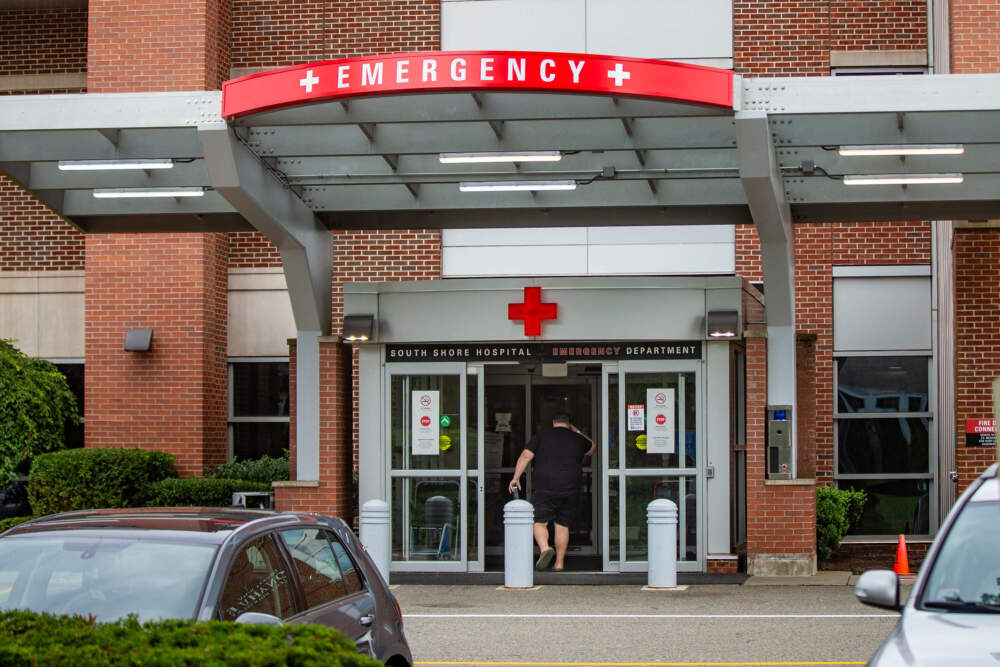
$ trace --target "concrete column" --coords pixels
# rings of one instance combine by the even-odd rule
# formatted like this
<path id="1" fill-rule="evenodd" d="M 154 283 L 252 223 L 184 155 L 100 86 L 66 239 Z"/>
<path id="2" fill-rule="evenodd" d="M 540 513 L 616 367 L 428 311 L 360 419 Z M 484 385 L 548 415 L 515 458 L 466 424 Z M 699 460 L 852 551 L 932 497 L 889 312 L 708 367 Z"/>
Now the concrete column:
<path id="1" fill-rule="evenodd" d="M 678 512 L 676 502 L 661 498 L 651 501 L 647 506 L 648 572 L 648 587 L 653 588 L 673 588 L 677 586 L 677 534 Z"/>
<path id="2" fill-rule="evenodd" d="M 387 584 L 390 576 L 391 530 L 391 522 L 390 509 L 387 503 L 381 500 L 374 499 L 363 503 L 360 511 L 359 524 L 360 539 L 375 563 Z"/>
<path id="3" fill-rule="evenodd" d="M 504 507 L 504 584 L 506 588 L 530 588 L 533 584 L 533 533 L 534 513 L 532 504 L 524 500 L 511 500 Z"/>

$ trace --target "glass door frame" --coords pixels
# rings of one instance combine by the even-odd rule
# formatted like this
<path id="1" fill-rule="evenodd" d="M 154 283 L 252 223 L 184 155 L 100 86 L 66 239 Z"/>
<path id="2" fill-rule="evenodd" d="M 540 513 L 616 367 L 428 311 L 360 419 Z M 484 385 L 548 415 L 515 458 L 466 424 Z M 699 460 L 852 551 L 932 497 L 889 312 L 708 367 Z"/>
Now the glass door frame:
<path id="1" fill-rule="evenodd" d="M 393 507 L 394 479 L 437 478 L 451 478 L 459 481 L 460 510 L 458 514 L 459 526 L 459 558 L 450 561 L 390 560 L 390 571 L 432 571 L 449 572 L 482 571 L 484 567 L 483 550 L 483 487 L 482 481 L 483 439 L 482 405 L 483 401 L 483 381 L 482 364 L 468 364 L 464 362 L 438 362 L 430 363 L 394 362 L 384 364 L 384 404 L 386 408 L 382 426 L 385 451 L 385 487 L 388 491 L 389 507 Z M 459 376 L 460 434 L 459 469 L 394 469 L 392 461 L 392 382 L 394 376 L 437 376 L 454 375 Z M 476 493 L 478 550 L 474 560 L 470 560 L 468 552 L 469 536 L 469 482 L 475 482 Z M 468 466 L 467 424 L 469 409 L 476 409 L 479 417 L 477 427 L 478 467 L 470 470 Z M 477 377 L 477 406 L 468 406 L 468 377 Z M 409 505 L 405 498 L 401 505 L 405 515 Z M 398 518 L 407 526 L 408 516 Z M 391 553 L 396 545 L 389 545 Z"/>
<path id="2" fill-rule="evenodd" d="M 695 483 L 696 503 L 696 561 L 678 561 L 677 571 L 703 571 L 705 566 L 706 527 L 704 466 L 705 458 L 704 426 L 705 383 L 703 379 L 704 360 L 643 360 L 633 361 L 605 362 L 602 366 L 601 391 L 602 416 L 601 429 L 602 504 L 603 524 L 602 554 L 604 571 L 639 572 L 648 571 L 648 561 L 627 561 L 627 550 L 624 543 L 626 520 L 627 478 L 670 475 L 684 478 L 687 485 L 693 477 Z M 694 468 L 654 468 L 630 469 L 625 466 L 626 393 L 625 388 L 626 375 L 636 373 L 693 373 L 695 385 L 695 441 L 696 463 Z M 618 462 L 609 461 L 609 377 L 614 374 L 617 381 L 617 421 L 615 428 L 617 441 Z M 616 518 L 610 516 L 609 490 L 612 476 L 618 480 L 618 510 Z M 611 520 L 617 521 L 618 544 L 615 550 L 617 558 L 611 559 Z M 678 534 L 682 529 L 685 514 L 679 507 Z M 682 450 L 684 444 L 683 433 L 677 446 Z"/>

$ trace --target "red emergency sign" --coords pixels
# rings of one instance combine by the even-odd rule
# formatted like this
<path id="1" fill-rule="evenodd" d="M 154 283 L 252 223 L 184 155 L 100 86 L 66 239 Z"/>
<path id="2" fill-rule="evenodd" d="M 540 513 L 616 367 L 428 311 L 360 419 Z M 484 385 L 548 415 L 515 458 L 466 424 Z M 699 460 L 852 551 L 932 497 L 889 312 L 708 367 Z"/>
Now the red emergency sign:
<path id="1" fill-rule="evenodd" d="M 656 424 L 663 426 L 666 422 L 666 416 L 663 414 L 657 414 L 655 418 Z"/>
<path id="2" fill-rule="evenodd" d="M 362 96 L 408 93 L 449 92 L 529 91 L 612 95 L 618 97 L 637 97 L 728 108 L 733 106 L 733 74 L 730 70 L 666 61 L 587 54 L 503 51 L 472 51 L 468 52 L 419 52 L 326 61 L 266 71 L 227 81 L 223 84 L 222 117 L 231 119 L 262 111 L 300 104 Z"/>
<path id="3" fill-rule="evenodd" d="M 431 423 L 431 418 L 425 415 L 420 418 L 420 422 L 421 426 L 428 427 Z"/>

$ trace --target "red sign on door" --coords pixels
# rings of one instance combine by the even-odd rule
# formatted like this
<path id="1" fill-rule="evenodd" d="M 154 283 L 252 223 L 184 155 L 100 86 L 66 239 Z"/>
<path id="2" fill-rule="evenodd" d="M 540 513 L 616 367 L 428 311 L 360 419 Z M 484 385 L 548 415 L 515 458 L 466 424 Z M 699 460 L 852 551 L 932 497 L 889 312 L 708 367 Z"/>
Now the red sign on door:
<path id="1" fill-rule="evenodd" d="M 427 416 L 425 415 L 420 418 L 420 424 L 425 427 L 429 426 L 431 423 L 431 419 Z"/>
<path id="2" fill-rule="evenodd" d="M 655 420 L 657 424 L 663 426 L 666 422 L 666 416 L 662 414 L 657 414 Z"/>

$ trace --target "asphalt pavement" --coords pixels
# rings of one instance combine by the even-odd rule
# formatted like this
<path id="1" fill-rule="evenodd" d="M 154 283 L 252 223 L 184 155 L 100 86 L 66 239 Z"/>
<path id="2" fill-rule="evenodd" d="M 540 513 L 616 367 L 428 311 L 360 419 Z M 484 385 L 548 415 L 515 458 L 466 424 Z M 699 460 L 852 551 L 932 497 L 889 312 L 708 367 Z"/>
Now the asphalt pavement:
<path id="1" fill-rule="evenodd" d="M 674 590 L 645 590 L 639 585 L 609 586 L 543 585 L 521 591 L 489 585 L 392 585 L 404 613 L 405 629 L 417 666 L 459 665 L 480 666 L 678 666 L 749 667 L 755 665 L 863 665 L 895 625 L 899 614 L 862 605 L 853 596 L 854 577 L 846 573 L 825 573 L 816 578 L 749 578 L 741 585 L 691 585 Z"/>

